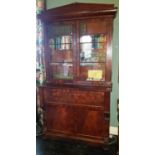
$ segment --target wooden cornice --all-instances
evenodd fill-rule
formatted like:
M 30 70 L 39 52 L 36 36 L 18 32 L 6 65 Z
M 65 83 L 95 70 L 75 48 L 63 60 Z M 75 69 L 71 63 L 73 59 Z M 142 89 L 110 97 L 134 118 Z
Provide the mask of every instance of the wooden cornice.
M 110 15 L 115 16 L 117 9 L 113 4 L 97 4 L 91 3 L 93 4 L 87 3 L 71 3 L 73 4 L 66 5 L 59 7 L 51 9 L 45 11 L 40 15 L 39 16 L 43 21 L 48 22 L 54 21 L 57 20 L 65 20 L 80 19 L 80 17 L 88 17 L 97 16 Z

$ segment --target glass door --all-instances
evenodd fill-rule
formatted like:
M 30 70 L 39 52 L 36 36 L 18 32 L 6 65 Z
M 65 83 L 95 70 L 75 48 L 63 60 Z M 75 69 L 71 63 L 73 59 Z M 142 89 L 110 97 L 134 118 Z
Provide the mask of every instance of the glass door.
M 104 81 L 105 79 L 105 70 L 106 52 L 106 44 L 107 46 L 106 37 L 106 31 L 105 26 L 106 28 L 104 21 L 97 20 L 93 19 L 95 20 L 84 21 L 86 22 L 80 22 L 80 40 L 79 44 L 80 52 L 79 58 L 80 56 L 80 61 L 79 66 L 80 64 L 79 71 L 79 76 L 80 80 L 85 81 Z
M 53 80 L 73 80 L 73 25 L 69 23 L 58 23 L 56 24 L 52 24 L 48 26 L 48 46 L 50 53 L 50 62 L 51 76 Z

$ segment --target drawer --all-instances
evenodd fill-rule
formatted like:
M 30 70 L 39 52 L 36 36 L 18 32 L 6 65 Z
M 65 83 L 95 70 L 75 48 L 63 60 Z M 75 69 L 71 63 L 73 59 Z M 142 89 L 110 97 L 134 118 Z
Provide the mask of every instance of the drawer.
M 53 89 L 46 88 L 44 91 L 44 98 L 45 102 L 50 102 L 65 103 L 74 103 L 74 91 L 72 89 L 56 88 L 51 88 Z
M 75 100 L 74 98 L 76 104 L 81 104 L 90 105 L 103 106 L 104 102 L 104 92 L 94 91 L 78 90 L 77 92 L 76 90 L 75 98 Z
M 45 102 L 65 103 L 78 104 L 88 105 L 103 106 L 104 102 L 105 95 L 103 91 L 95 91 L 85 90 L 73 88 L 62 88 L 64 89 L 56 88 L 46 88 L 44 91 L 44 98 Z

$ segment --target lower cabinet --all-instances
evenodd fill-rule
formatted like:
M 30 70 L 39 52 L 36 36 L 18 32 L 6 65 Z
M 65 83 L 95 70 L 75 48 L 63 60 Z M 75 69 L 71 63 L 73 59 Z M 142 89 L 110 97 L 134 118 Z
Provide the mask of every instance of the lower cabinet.
M 55 138 L 60 138 L 80 141 L 88 143 L 97 144 L 104 144 L 107 139 L 109 136 L 109 120 L 105 114 L 105 110 L 104 105 L 106 105 L 105 101 L 105 93 L 102 91 L 95 91 L 76 88 L 67 88 L 63 89 L 59 88 L 49 88 L 43 87 L 45 88 L 41 88 L 42 93 L 42 103 L 44 111 L 44 135 Z

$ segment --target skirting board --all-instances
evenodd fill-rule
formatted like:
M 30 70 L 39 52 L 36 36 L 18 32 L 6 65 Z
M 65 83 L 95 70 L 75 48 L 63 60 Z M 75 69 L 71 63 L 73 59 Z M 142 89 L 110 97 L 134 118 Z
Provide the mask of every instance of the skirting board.
M 118 135 L 118 127 L 116 127 L 110 126 L 110 134 L 113 135 Z

